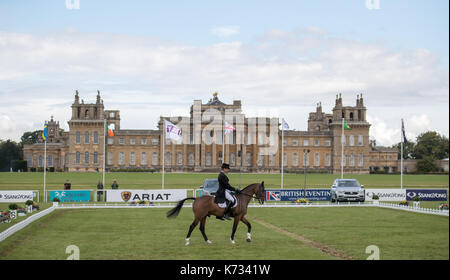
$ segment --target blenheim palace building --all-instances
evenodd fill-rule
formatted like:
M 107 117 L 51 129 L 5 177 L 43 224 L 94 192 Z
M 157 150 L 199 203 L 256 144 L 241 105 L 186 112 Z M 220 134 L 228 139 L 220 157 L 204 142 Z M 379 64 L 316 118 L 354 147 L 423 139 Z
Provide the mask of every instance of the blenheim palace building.
M 52 117 L 47 123 L 48 128 L 47 151 L 47 167 L 62 171 L 71 171 L 90 172 L 103 171 L 103 161 L 106 154 L 105 166 L 106 171 L 125 170 L 151 170 L 160 171 L 164 162 L 165 170 L 169 172 L 216 172 L 223 160 L 231 165 L 232 171 L 277 173 L 281 171 L 282 160 L 284 165 L 284 172 L 311 172 L 340 173 L 342 161 L 345 173 L 366 173 L 382 170 L 386 172 L 396 172 L 398 164 L 397 158 L 398 153 L 397 149 L 376 146 L 375 141 L 369 139 L 370 124 L 366 120 L 366 109 L 362 95 L 357 95 L 355 106 L 344 106 L 341 94 L 336 96 L 335 104 L 331 113 L 322 112 L 321 102 L 317 104 L 314 112 L 309 113 L 308 126 L 307 131 L 282 130 L 281 119 L 275 118 L 258 118 L 246 117 L 242 112 L 241 101 L 236 100 L 231 104 L 225 104 L 219 100 L 217 93 L 204 105 L 201 100 L 194 100 L 189 116 L 171 117 L 160 117 L 157 130 L 122 129 L 120 122 L 121 118 L 119 110 L 106 110 L 99 91 L 95 103 L 83 103 L 77 90 L 72 107 L 72 118 L 68 121 L 69 131 L 64 131 Z M 44 144 L 41 138 L 38 143 L 24 146 L 24 157 L 28 162 L 28 170 L 43 167 Z M 182 130 L 182 141 L 164 140 L 164 120 L 169 120 Z M 108 124 L 114 124 L 114 136 L 105 138 L 105 118 Z M 224 120 L 237 129 L 231 133 L 222 135 Z M 344 139 L 341 139 L 343 117 L 352 130 L 345 130 Z M 341 158 L 341 140 L 344 140 L 344 159 Z M 211 112 L 225 119 L 217 121 Z

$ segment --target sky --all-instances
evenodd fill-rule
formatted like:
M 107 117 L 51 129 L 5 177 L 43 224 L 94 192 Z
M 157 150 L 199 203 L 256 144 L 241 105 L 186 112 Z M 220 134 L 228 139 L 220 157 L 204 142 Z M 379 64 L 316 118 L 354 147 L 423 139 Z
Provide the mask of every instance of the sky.
M 19 141 L 24 132 L 42 129 L 44 121 L 52 116 L 67 131 L 76 89 L 85 103 L 94 102 L 99 89 L 106 109 L 121 111 L 121 129 L 155 129 L 160 116 L 187 116 L 194 99 L 201 99 L 205 104 L 216 90 L 224 103 L 242 100 L 243 111 L 247 117 L 272 116 L 286 119 L 291 129 L 306 130 L 309 113 L 321 102 L 324 112 L 331 113 L 337 94 L 342 93 L 344 106 L 355 106 L 357 94 L 363 94 L 368 120 L 371 124 L 370 137 L 380 145 L 389 146 L 399 142 L 401 119 L 405 122 L 406 136 L 413 142 L 420 133 L 432 130 L 449 137 L 449 2 L 445 0 L 377 0 L 317 0 L 313 1 L 223 0 L 118 1 L 108 0 L 1 0 L 0 5 L 0 113 L 0 139 Z

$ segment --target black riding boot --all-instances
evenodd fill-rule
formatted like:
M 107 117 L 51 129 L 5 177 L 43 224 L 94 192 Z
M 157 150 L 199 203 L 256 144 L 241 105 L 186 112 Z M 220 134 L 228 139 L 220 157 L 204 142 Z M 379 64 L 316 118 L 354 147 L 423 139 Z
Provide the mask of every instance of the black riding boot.
M 230 215 L 231 217 L 231 208 L 233 203 L 230 201 L 228 201 L 227 207 L 224 214 L 224 218 L 228 220 L 231 220 Z

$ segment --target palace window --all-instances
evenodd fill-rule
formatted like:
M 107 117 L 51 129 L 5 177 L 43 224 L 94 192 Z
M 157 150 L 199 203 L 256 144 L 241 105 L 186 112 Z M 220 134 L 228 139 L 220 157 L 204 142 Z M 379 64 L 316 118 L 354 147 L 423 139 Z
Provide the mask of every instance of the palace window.
M 190 152 L 188 156 L 188 164 L 190 165 L 194 165 L 194 153 L 192 152 Z
M 208 152 L 206 154 L 206 166 L 211 166 L 211 154 L 212 153 Z
M 314 166 L 318 167 L 319 165 L 320 167 L 320 155 L 319 153 L 315 153 L 314 158 Z
M 93 157 L 94 157 L 93 160 L 94 164 L 98 164 L 98 152 L 94 152 Z
M 325 146 L 331 146 L 331 140 L 325 140 Z
M 274 156 L 272 153 L 269 157 L 269 166 L 274 166 L 275 163 Z
M 359 146 L 363 146 L 363 136 L 364 135 L 360 134 L 358 136 L 358 144 Z
M 135 145 L 136 144 L 136 140 L 133 138 L 131 138 L 130 141 L 130 145 Z
M 304 159 L 303 163 L 304 167 L 310 166 L 309 165 L 309 153 L 304 153 Z
M 231 152 L 230 155 L 230 164 L 231 166 L 235 166 L 236 162 L 235 161 L 235 153 Z
M 349 137 L 349 142 L 350 146 L 354 146 L 354 136 L 352 133 Z
M 177 163 L 178 165 L 182 165 L 182 153 L 181 152 L 177 152 Z
M 303 142 L 303 146 L 309 146 L 309 140 L 308 139 L 304 139 Z
M 158 156 L 157 152 L 153 152 L 152 161 L 152 165 L 158 165 Z
M 113 163 L 113 152 L 108 152 L 107 156 L 108 158 L 108 165 L 112 165 Z
M 363 166 L 363 155 L 361 154 L 359 154 L 358 159 L 358 166 Z
M 106 142 L 110 145 L 114 144 L 114 138 L 108 138 L 108 142 Z
M 314 139 L 314 146 L 319 146 L 320 144 L 320 140 L 318 139 Z
M 251 154 L 252 153 L 248 152 L 246 154 L 246 162 L 247 166 L 251 166 Z
M 89 144 L 89 132 L 85 132 L 84 143 L 85 144 Z
M 33 157 L 32 156 L 28 156 L 27 165 L 28 167 L 32 167 L 33 165 Z
M 299 154 L 295 153 L 293 155 L 293 166 L 297 167 L 298 165 L 298 155 Z
M 262 166 L 263 164 L 263 158 L 262 154 L 258 154 L 258 158 L 257 163 L 258 166 Z
M 165 164 L 167 165 L 171 165 L 171 154 L 170 152 L 166 152 L 165 157 Z
M 350 156 L 350 160 L 349 165 L 353 167 L 355 165 L 354 162 L 354 156 L 352 153 Z
M 328 152 L 325 157 L 325 166 L 329 167 L 330 165 L 331 167 L 331 156 Z
M 287 166 L 287 155 L 285 152 L 283 155 L 283 166 Z
M 125 143 L 124 138 L 119 138 L 119 144 L 123 145 Z
M 147 165 L 147 159 L 146 152 L 142 152 L 141 155 L 141 165 Z
M 130 152 L 130 165 L 135 165 L 136 163 L 136 161 L 135 152 Z
M 293 145 L 294 146 L 298 146 L 298 140 L 294 139 L 293 142 L 292 146 Z
M 81 138 L 80 133 L 78 130 L 76 133 L 75 142 L 76 144 L 80 144 L 81 140 L 79 139 Z
M 96 130 L 93 134 L 93 142 L 94 144 L 98 144 L 98 133 Z
M 89 152 L 85 152 L 84 155 L 84 162 L 85 164 L 89 164 Z
M 152 145 L 158 145 L 159 141 L 157 138 L 153 138 L 152 141 Z
M 147 143 L 147 139 L 146 138 L 142 138 L 141 141 L 141 145 L 146 145 Z
M 42 158 L 44 158 L 40 155 L 38 159 L 38 166 L 41 167 L 42 167 L 43 163 L 42 162 Z
M 81 156 L 80 152 L 76 152 L 76 156 L 75 161 L 76 164 L 80 164 L 80 160 L 81 162 L 80 158 Z
M 119 165 L 124 165 L 125 163 L 125 159 L 124 152 L 119 152 Z
M 47 162 L 48 166 L 47 164 L 48 167 L 53 167 L 53 157 L 54 156 L 50 155 L 49 154 Z

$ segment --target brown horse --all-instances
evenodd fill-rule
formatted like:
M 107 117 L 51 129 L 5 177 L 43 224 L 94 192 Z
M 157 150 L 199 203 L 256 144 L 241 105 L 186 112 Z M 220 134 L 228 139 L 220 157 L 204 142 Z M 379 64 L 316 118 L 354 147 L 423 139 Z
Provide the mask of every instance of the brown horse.
M 214 201 L 214 196 L 203 196 L 198 198 L 187 198 L 179 201 L 176 207 L 167 212 L 167 217 L 172 218 L 177 217 L 183 205 L 186 200 L 195 200 L 192 206 L 194 214 L 194 220 L 190 226 L 186 239 L 186 245 L 190 245 L 190 237 L 192 232 L 200 221 L 200 230 L 206 243 L 212 243 L 206 236 L 205 229 L 206 218 L 212 215 L 220 217 L 224 216 L 225 208 L 220 208 Z M 232 208 L 232 215 L 234 218 L 234 222 L 230 241 L 234 244 L 234 237 L 239 221 L 241 221 L 248 226 L 247 242 L 251 242 L 251 225 L 245 217 L 247 210 L 249 201 L 253 198 L 257 198 L 262 205 L 265 197 L 264 182 L 260 183 L 255 183 L 248 186 L 236 195 L 238 205 L 234 208 Z

